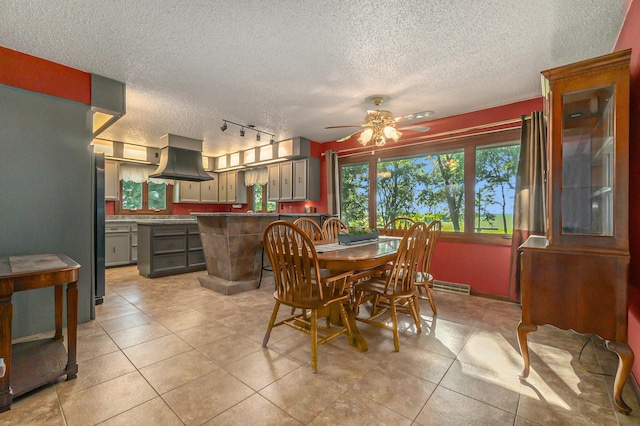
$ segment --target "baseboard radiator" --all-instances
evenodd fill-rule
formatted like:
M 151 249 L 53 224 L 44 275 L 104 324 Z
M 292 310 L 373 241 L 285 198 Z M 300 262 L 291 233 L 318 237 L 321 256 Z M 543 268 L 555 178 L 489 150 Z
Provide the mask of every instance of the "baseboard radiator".
M 436 290 L 451 293 L 459 294 L 470 295 L 470 286 L 465 284 L 454 283 L 436 280 L 435 280 L 433 285 L 433 289 Z

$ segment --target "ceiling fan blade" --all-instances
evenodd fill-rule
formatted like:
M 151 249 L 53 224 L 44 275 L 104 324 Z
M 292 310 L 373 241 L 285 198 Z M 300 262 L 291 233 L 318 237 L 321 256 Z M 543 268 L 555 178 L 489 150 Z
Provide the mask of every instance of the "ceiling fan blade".
M 356 124 L 352 125 L 348 125 L 334 126 L 325 127 L 325 129 L 345 128 L 354 127 L 362 127 L 365 125 L 361 124 Z
M 425 120 L 435 112 L 428 110 L 427 111 L 423 111 L 405 115 L 393 118 L 396 123 L 406 122 L 410 122 L 423 121 Z
M 355 135 L 361 132 L 361 130 L 355 132 L 344 137 L 336 140 L 336 142 L 343 142 L 349 139 Z
M 420 125 L 415 125 L 407 124 L 403 126 L 396 126 L 397 129 L 402 130 L 406 130 L 416 132 L 422 132 L 422 133 L 426 132 L 430 130 L 430 126 Z

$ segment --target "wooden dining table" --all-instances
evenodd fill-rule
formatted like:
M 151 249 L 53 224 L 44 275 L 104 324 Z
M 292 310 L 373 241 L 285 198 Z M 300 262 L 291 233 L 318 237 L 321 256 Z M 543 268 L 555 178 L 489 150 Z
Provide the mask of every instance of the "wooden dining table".
M 323 240 L 315 242 L 319 265 L 322 269 L 326 269 L 336 273 L 347 271 L 361 271 L 380 268 L 389 262 L 395 259 L 397 251 L 401 241 L 401 237 L 380 236 L 378 240 L 352 244 L 347 246 L 338 244 L 337 240 Z M 358 329 L 355 320 L 357 307 L 354 298 L 353 289 L 350 289 L 351 298 L 349 305 L 345 306 L 350 324 L 348 325 L 352 331 L 352 335 L 349 340 L 350 345 L 363 352 L 369 350 L 366 341 Z M 330 313 L 330 321 L 335 324 L 340 324 L 340 317 L 337 310 Z

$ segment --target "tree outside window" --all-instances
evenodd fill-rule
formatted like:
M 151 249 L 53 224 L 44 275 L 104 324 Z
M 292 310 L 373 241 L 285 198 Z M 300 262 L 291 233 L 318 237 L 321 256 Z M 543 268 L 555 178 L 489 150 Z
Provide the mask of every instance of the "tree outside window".
M 377 162 L 377 226 L 382 227 L 389 221 L 399 217 L 409 217 L 417 221 L 431 222 L 433 220 L 441 220 L 443 224 L 443 230 L 447 231 L 461 232 L 464 228 L 464 152 L 451 152 L 431 155 Z
M 349 226 L 360 226 L 367 227 L 369 212 L 368 206 L 369 190 L 369 167 L 368 163 L 362 163 L 349 165 L 342 167 L 342 181 L 341 192 L 342 196 L 341 219 Z
M 475 205 L 476 209 L 474 221 L 475 232 L 507 234 L 511 234 L 513 227 L 513 211 L 515 192 L 516 175 L 520 151 L 520 144 L 513 144 L 505 146 L 481 148 L 476 149 L 476 166 Z

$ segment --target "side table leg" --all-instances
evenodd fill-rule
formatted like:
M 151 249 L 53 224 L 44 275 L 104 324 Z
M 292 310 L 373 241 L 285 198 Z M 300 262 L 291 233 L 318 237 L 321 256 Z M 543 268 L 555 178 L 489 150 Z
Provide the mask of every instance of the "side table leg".
M 67 324 L 68 340 L 67 344 L 68 348 L 68 362 L 65 370 L 67 374 L 67 380 L 71 380 L 76 378 L 78 370 L 77 359 L 76 361 L 77 341 L 77 328 L 78 306 L 78 294 L 77 281 L 67 285 Z
M 622 391 L 634 362 L 634 353 L 628 344 L 625 343 L 606 341 L 606 348 L 617 354 L 619 359 L 617 370 L 614 382 L 614 401 L 617 408 L 622 414 L 628 414 L 633 410 L 622 400 Z
M 56 285 L 54 288 L 55 312 L 55 331 L 54 340 L 63 340 L 64 338 L 62 331 L 63 329 L 63 320 L 62 322 L 63 314 L 63 285 Z
M 523 357 L 524 365 L 522 372 L 518 374 L 520 380 L 524 380 L 528 377 L 530 370 L 530 360 L 527 339 L 527 333 L 533 332 L 537 330 L 537 326 L 533 324 L 520 322 L 517 328 L 517 336 L 520 349 L 522 357 Z

